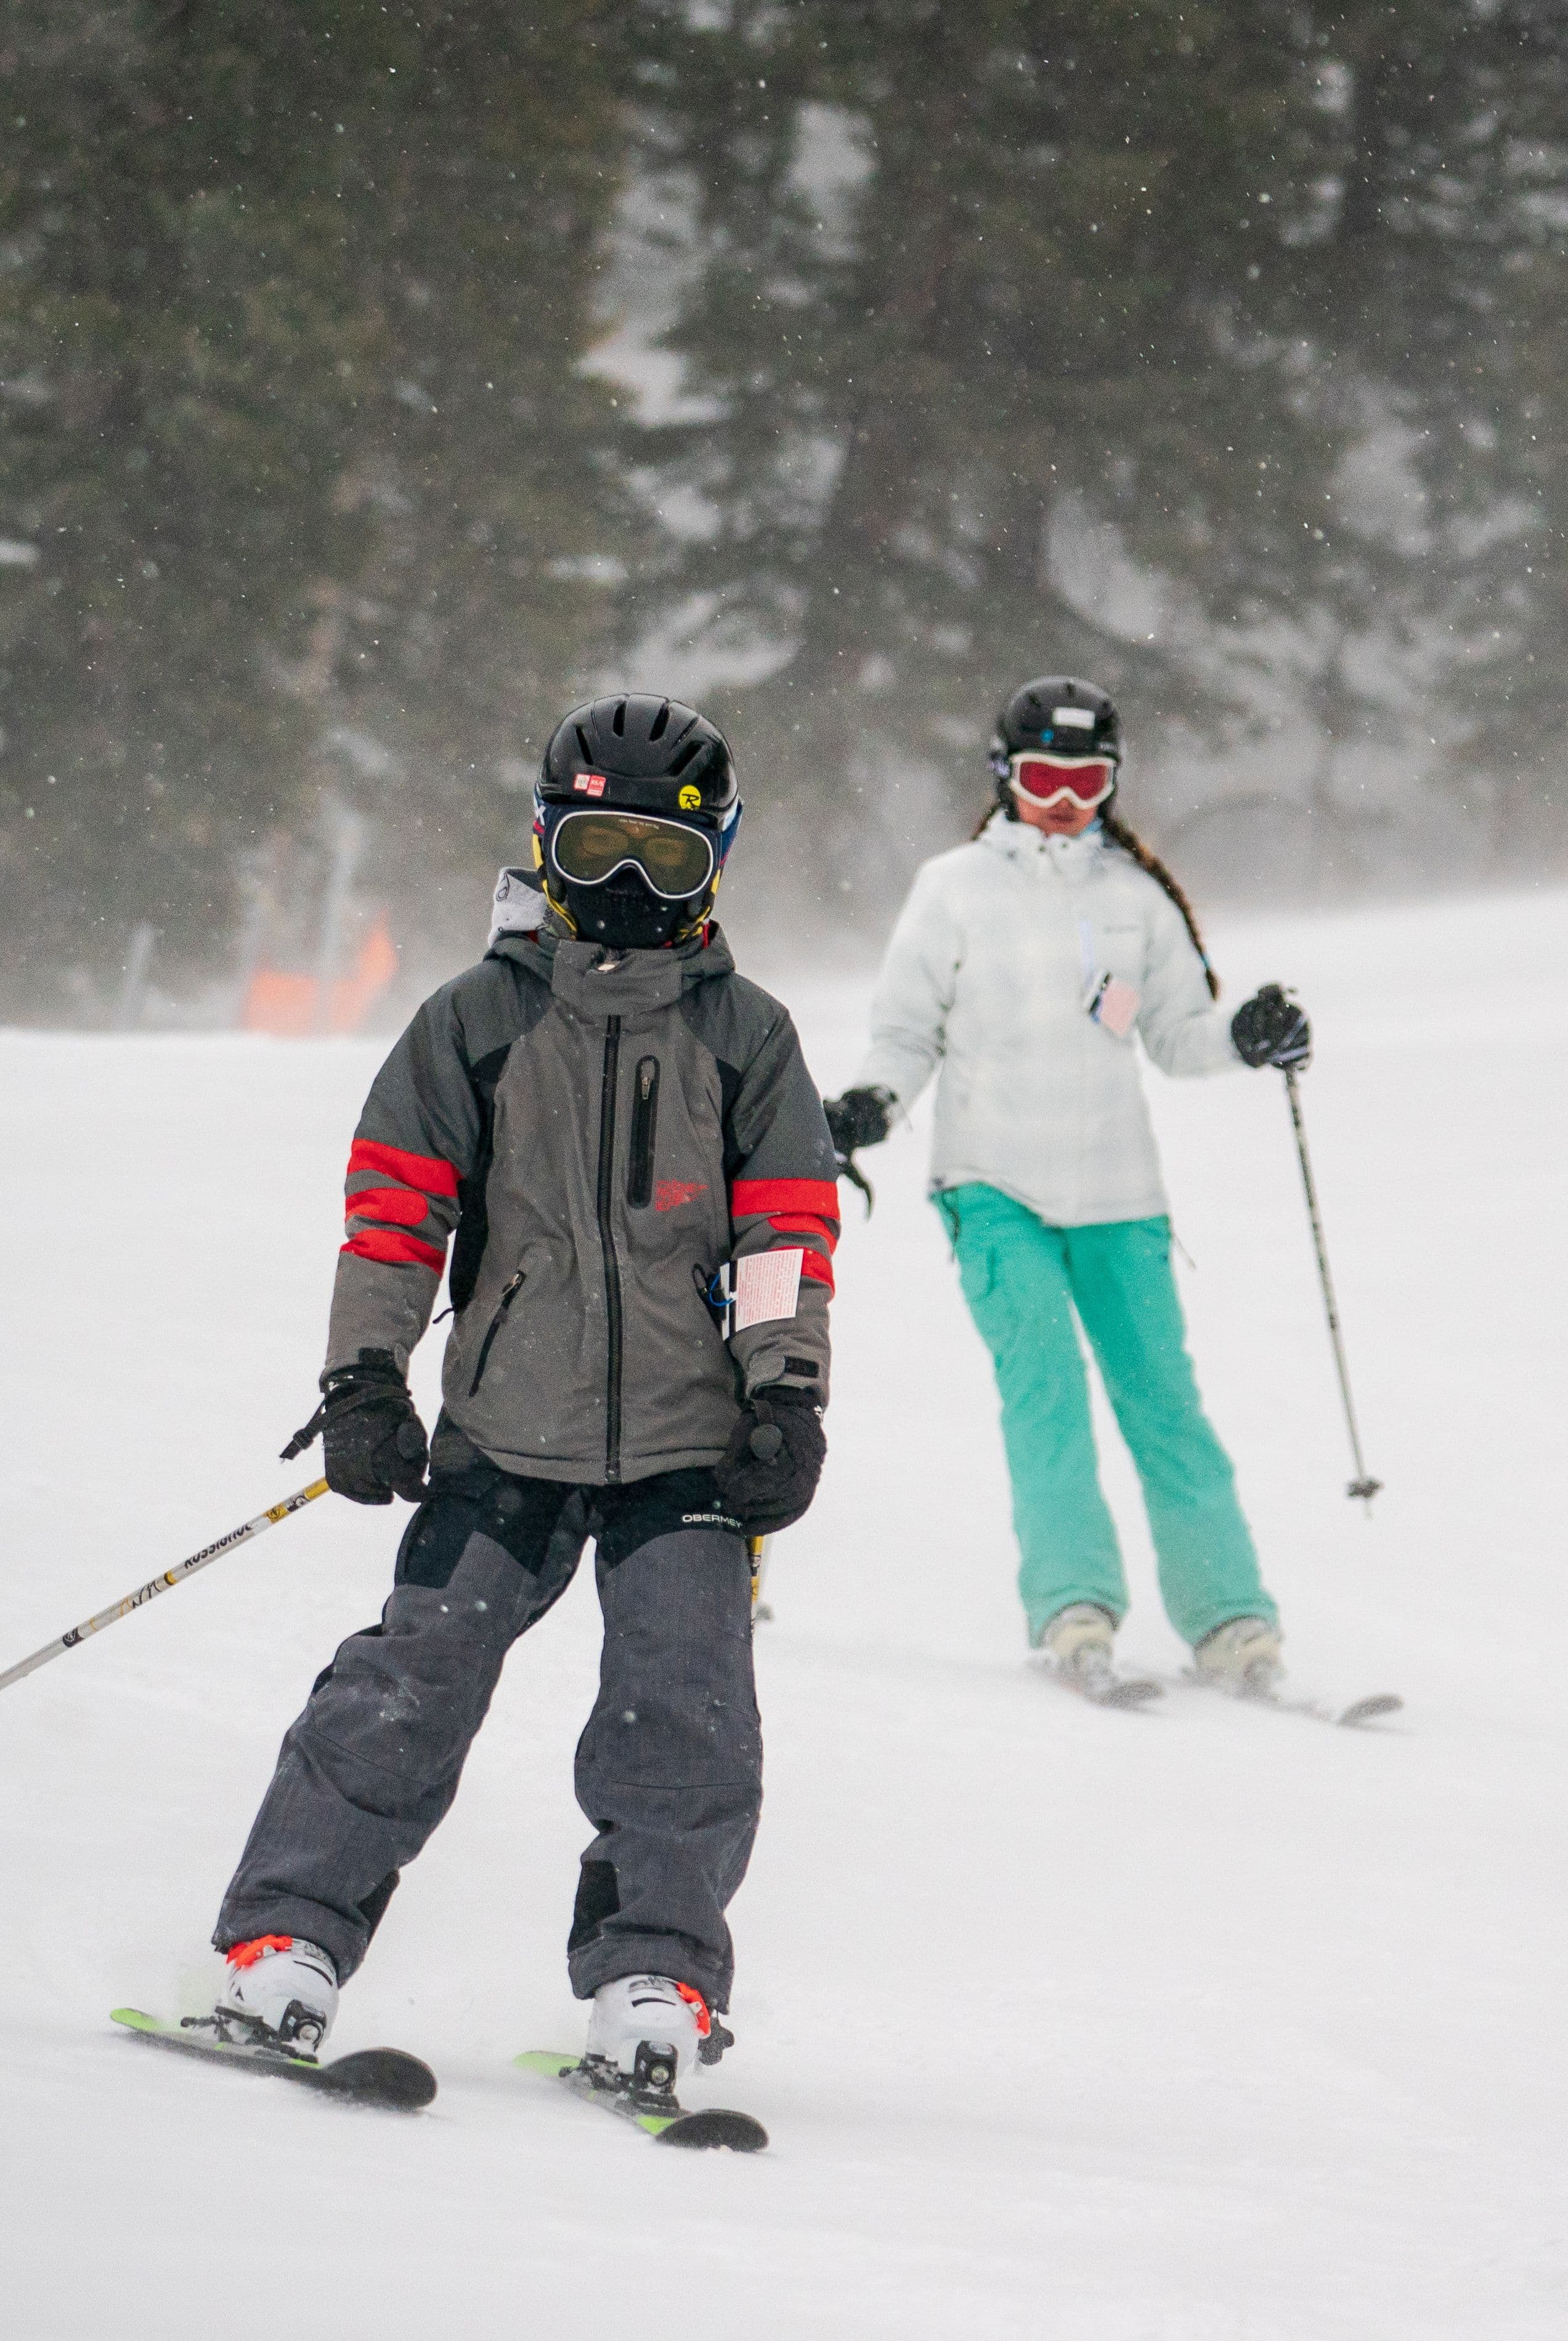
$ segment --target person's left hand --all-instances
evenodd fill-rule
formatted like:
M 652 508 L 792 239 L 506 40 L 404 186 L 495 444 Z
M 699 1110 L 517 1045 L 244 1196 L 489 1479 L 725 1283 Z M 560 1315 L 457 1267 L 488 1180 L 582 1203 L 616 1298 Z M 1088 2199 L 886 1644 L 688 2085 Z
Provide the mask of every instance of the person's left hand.
M 759 1390 L 747 1401 L 714 1475 L 721 1502 L 739 1518 L 748 1535 L 763 1536 L 790 1526 L 803 1516 L 813 1499 L 827 1450 L 819 1410 L 809 1393 L 791 1384 L 772 1384 Z

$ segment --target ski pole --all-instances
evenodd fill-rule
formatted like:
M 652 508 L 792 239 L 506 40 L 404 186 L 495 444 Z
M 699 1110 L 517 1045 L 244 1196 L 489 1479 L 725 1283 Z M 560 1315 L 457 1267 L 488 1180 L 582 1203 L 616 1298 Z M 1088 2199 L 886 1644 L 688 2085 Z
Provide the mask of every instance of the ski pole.
M 771 1537 L 767 1534 L 748 1538 L 751 1595 L 751 1615 L 754 1622 L 771 1621 L 774 1614 L 771 1609 L 761 1598 L 765 1583 Z
M 179 1583 L 223 1555 L 249 1541 L 327 1492 L 328 1482 L 323 1478 L 233 1530 L 0 1674 L 0 1690 L 9 1687 L 44 1665 Z
M 1305 1133 L 1296 1075 L 1293 1067 L 1283 1068 L 1336 1370 L 1356 1475 L 1345 1489 L 1348 1497 L 1365 1501 L 1369 1519 L 1371 1500 L 1384 1484 L 1368 1474 L 1362 1451 L 1342 1335 Z

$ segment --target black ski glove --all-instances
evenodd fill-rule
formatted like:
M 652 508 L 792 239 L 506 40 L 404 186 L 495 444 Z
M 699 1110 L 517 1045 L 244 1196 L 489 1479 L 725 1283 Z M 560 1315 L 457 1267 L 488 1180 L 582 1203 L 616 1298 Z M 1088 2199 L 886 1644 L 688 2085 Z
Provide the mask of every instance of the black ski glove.
M 1311 1028 L 1306 1015 L 1278 985 L 1269 983 L 1238 1009 L 1231 1021 L 1231 1036 L 1238 1055 L 1252 1068 L 1270 1065 L 1289 1071 L 1303 1070 L 1309 1064 L 1312 1051 Z
M 823 1109 L 835 1154 L 838 1176 L 849 1179 L 866 1197 L 868 1217 L 874 1204 L 874 1191 L 867 1177 L 853 1160 L 856 1149 L 882 1142 L 889 1132 L 892 1109 L 897 1102 L 894 1093 L 883 1087 L 852 1088 L 837 1100 L 824 1101 Z
M 415 1410 L 403 1377 L 389 1350 L 363 1350 L 356 1364 L 334 1370 L 323 1377 L 324 1399 L 316 1414 L 283 1451 L 283 1459 L 292 1459 L 312 1443 L 319 1428 L 323 1432 L 325 1476 L 330 1489 L 361 1504 L 387 1505 L 394 1494 L 417 1504 L 429 1493 L 423 1480 L 429 1457 L 426 1434 Z
M 825 1459 L 826 1443 L 819 1411 L 809 1393 L 791 1384 L 771 1384 L 759 1390 L 747 1402 L 714 1475 L 721 1502 L 739 1518 L 748 1535 L 761 1536 L 786 1528 L 802 1517 L 812 1500 Z
M 842 1164 L 858 1149 L 883 1141 L 889 1132 L 893 1093 L 884 1088 L 855 1088 L 835 1100 L 824 1101 L 824 1111 L 835 1151 Z

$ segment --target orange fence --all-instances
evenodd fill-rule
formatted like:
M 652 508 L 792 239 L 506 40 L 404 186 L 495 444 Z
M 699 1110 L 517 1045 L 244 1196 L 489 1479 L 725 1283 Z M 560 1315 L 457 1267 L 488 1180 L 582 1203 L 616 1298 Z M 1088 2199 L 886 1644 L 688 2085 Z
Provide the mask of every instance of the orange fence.
M 319 978 L 261 966 L 252 977 L 239 1019 L 243 1029 L 289 1038 L 324 1032 L 345 1034 L 358 1031 L 376 1001 L 389 986 L 399 969 L 397 952 L 384 915 L 364 938 L 350 973 L 330 983 L 324 1014 Z

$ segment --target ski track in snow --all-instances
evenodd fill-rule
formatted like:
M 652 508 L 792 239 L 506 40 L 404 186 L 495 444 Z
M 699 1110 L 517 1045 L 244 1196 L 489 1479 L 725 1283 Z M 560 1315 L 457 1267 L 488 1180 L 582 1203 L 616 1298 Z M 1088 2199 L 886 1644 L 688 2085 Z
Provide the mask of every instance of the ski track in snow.
M 1304 1095 L 1370 1464 L 1388 1483 L 1370 1526 L 1342 1494 L 1349 1472 L 1282 1085 L 1270 1074 L 1176 1086 L 1151 1074 L 1201 1382 L 1238 1467 L 1301 1693 L 1404 1692 L 1406 1715 L 1360 1735 L 1183 1695 L 1137 1716 L 1095 1711 L 1038 1679 L 1023 1656 L 994 1393 L 923 1190 L 924 1116 L 871 1159 L 876 1217 L 846 1190 L 830 1466 L 815 1511 L 776 1546 L 758 1656 L 769 1763 L 762 1838 L 738 1904 L 737 2051 L 687 2097 L 755 2111 L 775 2140 L 759 2159 L 665 2155 L 507 2069 L 515 2050 L 581 2039 L 561 1956 L 581 1844 L 570 1759 L 593 1692 L 598 1629 L 590 1573 L 512 1658 L 452 1818 L 403 1882 L 333 2045 L 400 2044 L 433 2062 L 442 2096 L 415 2120 L 366 2115 L 157 2056 L 109 2027 L 112 2005 L 186 2013 L 207 2004 L 219 1969 L 206 1936 L 283 1731 L 338 1639 L 376 1615 L 405 1515 L 323 1502 L 3 1696 L 0 2178 L 8 2329 L 24 2341 L 462 2336 L 1041 2336 L 1066 2341 L 1385 2341 L 1561 2335 L 1566 2320 L 1559 1973 L 1565 1607 L 1559 1487 L 1568 894 L 1224 924 L 1214 940 L 1232 1004 L 1267 977 L 1299 985 L 1319 1035 Z M 0 1034 L 9 1227 L 0 1663 L 7 1663 L 311 1477 L 273 1458 L 313 1405 L 348 1141 L 380 1044 Z M 854 1071 L 868 985 L 757 968 L 795 1007 L 816 1075 L 831 1091 Z M 1128 1464 L 1107 1431 L 1107 1475 L 1134 1583 L 1126 1662 L 1176 1669 Z M 433 1415 L 440 1336 L 419 1355 L 415 1384 Z

